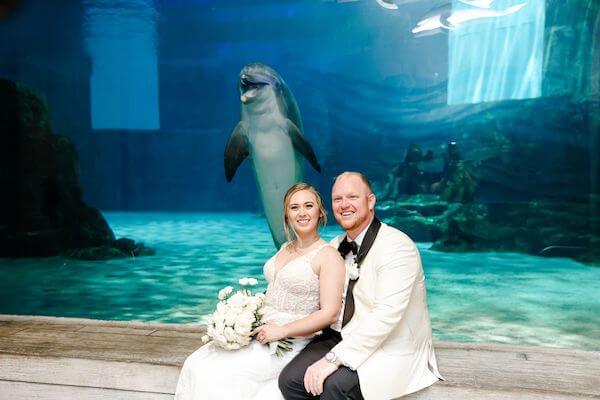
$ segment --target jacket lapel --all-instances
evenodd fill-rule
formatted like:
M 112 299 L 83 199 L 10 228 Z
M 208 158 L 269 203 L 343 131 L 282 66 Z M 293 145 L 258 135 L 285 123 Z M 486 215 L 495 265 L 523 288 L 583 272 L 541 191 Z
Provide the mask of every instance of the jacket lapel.
M 372 246 L 377 236 L 379 230 L 381 226 L 381 222 L 375 216 L 367 231 L 358 252 L 357 257 L 357 264 L 360 266 L 362 262 L 368 253 Z

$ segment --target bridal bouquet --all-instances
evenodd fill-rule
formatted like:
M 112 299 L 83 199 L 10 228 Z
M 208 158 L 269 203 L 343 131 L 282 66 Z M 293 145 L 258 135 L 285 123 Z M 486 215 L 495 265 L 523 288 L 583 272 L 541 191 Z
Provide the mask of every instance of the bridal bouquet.
M 251 333 L 257 327 L 263 324 L 262 319 L 262 307 L 266 296 L 262 293 L 253 294 L 248 287 L 254 286 L 259 282 L 253 278 L 243 278 L 238 281 L 241 288 L 235 292 L 233 286 L 228 286 L 220 290 L 218 295 L 219 301 L 214 312 L 208 319 L 207 333 L 202 339 L 205 343 L 212 339 L 214 345 L 227 350 L 236 350 L 248 345 L 252 339 Z M 292 349 L 291 340 L 283 339 L 269 344 L 271 350 L 279 356 L 284 352 Z

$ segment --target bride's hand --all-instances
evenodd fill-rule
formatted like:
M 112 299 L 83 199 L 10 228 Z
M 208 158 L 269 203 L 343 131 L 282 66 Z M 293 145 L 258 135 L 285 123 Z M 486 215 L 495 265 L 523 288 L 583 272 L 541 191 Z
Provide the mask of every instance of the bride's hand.
M 261 344 L 265 344 L 279 340 L 287 337 L 287 333 L 285 328 L 281 326 L 277 325 L 273 323 L 268 323 L 254 329 L 252 333 Z

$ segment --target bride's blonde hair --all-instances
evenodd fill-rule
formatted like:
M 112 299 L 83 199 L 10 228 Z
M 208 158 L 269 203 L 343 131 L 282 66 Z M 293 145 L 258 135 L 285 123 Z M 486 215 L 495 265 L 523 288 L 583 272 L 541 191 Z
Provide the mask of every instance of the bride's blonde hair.
M 295 184 L 289 188 L 284 197 L 283 202 L 284 231 L 288 242 L 290 242 L 297 238 L 291 226 L 287 216 L 287 209 L 289 205 L 291 197 L 296 193 L 303 190 L 306 190 L 312 193 L 316 199 L 316 204 L 319 210 L 318 226 L 321 227 L 326 225 L 327 221 L 327 217 L 326 210 L 323 204 L 322 198 L 316 188 L 309 184 L 302 182 Z

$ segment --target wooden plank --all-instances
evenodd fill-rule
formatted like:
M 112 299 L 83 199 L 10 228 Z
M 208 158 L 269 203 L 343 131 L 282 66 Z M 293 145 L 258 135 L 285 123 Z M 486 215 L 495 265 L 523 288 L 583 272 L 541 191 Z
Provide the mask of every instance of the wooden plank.
M 202 345 L 201 337 L 194 339 L 183 337 L 145 336 L 83 332 L 57 332 L 41 330 L 28 330 L 15 333 L 9 337 L 0 338 L 0 353 L 27 354 L 41 356 L 57 356 L 122 361 L 134 361 L 180 365 L 186 357 Z
M 36 341 L 28 341 L 20 340 L 18 343 L 10 342 L 0 339 L 0 354 L 30 355 L 35 356 L 63 357 L 80 358 L 113 361 L 126 361 L 166 365 L 174 365 L 178 366 L 182 365 L 185 358 L 200 346 L 190 345 L 185 346 L 173 345 L 167 353 L 167 346 L 161 346 L 161 351 L 151 346 L 145 346 L 138 344 L 134 347 L 127 349 L 112 347 L 110 343 L 90 343 L 89 347 L 85 349 L 81 348 L 80 344 L 72 345 L 68 343 L 55 344 Z
M 487 349 L 470 350 L 457 346 L 441 347 L 436 350 L 441 374 L 450 382 L 457 385 L 507 390 L 514 388 L 571 393 L 576 393 L 584 395 L 600 396 L 600 355 L 596 352 L 585 352 L 560 349 L 539 349 L 534 347 L 513 349 L 506 352 L 501 345 L 493 347 L 486 346 Z
M 149 335 L 156 331 L 155 329 L 147 329 L 135 328 L 123 327 L 101 326 L 86 326 L 81 329 L 77 332 L 102 333 L 116 334 L 139 335 Z
M 157 330 L 150 334 L 150 336 L 174 337 L 187 338 L 192 339 L 196 339 L 200 338 L 204 335 L 205 331 L 205 330 L 201 332 L 183 332 L 175 331 L 161 330 Z
M 40 365 L 46 358 L 125 363 L 137 364 L 141 374 L 147 365 L 178 368 L 189 354 L 201 346 L 201 337 L 204 331 L 204 327 L 161 324 L 152 324 L 94 321 L 87 325 L 86 320 L 42 317 L 8 317 L 0 315 L 0 328 L 6 329 L 6 335 L 0 335 L 0 356 L 15 356 L 10 367 L 14 369 L 19 355 L 26 359 L 37 358 Z M 467 387 L 471 390 L 485 390 L 507 394 L 522 390 L 538 393 L 552 393 L 557 396 L 587 396 L 600 397 L 600 352 L 565 349 L 479 343 L 436 342 L 435 345 L 441 372 L 449 382 L 435 387 Z M 167 390 L 174 382 L 163 383 L 163 390 Z M 43 372 L 33 369 L 28 372 L 35 375 Z M 453 389 L 443 389 L 449 391 L 447 396 L 454 396 Z M 50 370 L 60 369 L 54 363 Z M 121 389 L 120 383 L 110 383 Z M 68 382 L 64 376 L 60 382 Z M 88 368 L 99 368 L 89 364 Z M 111 370 L 102 363 L 104 369 Z M 23 331 L 18 327 L 27 327 Z
M 570 387 L 577 387 L 577 393 L 591 395 L 600 395 L 600 386 L 596 377 L 600 376 L 600 358 L 597 353 L 556 349 L 542 349 L 533 347 L 515 346 L 456 344 L 441 344 L 436 348 L 441 372 L 449 381 L 459 385 L 502 389 L 519 388 L 535 390 L 549 390 L 559 392 L 568 392 Z M 12 335 L 10 340 L 0 339 L 0 352 L 40 356 L 66 357 L 135 362 L 171 365 L 181 365 L 185 358 L 201 345 L 200 338 L 194 339 L 163 336 L 144 336 L 142 340 L 136 335 L 83 332 L 65 332 L 47 331 L 42 328 L 38 330 L 30 330 L 18 332 Z
M 69 358 L 37 357 L 0 354 L 0 381 L 14 381 L 34 383 L 55 384 L 70 386 L 79 386 L 163 393 L 169 393 L 174 392 L 180 370 L 179 366 L 158 365 L 130 362 L 120 362 Z
M 166 394 L 105 389 L 66 386 L 42 384 L 35 384 L 20 382 L 0 381 L 0 398 L 8 400 L 68 400 L 72 399 L 83 400 L 173 400 L 173 394 Z
M 403 400 L 497 400 L 565 400 L 588 399 L 597 399 L 597 397 L 581 396 L 583 395 L 558 393 L 539 391 L 517 390 L 503 390 L 453 386 L 438 382 L 432 386 L 421 391 L 401 398 Z
M 47 324 L 25 323 L 2 321 L 0 321 L 0 332 L 5 329 L 8 333 L 11 330 L 17 330 L 19 331 L 31 329 L 39 329 L 43 327 L 43 329 L 57 331 L 68 331 L 75 332 L 81 329 L 86 326 L 83 324 L 70 324 L 66 325 L 60 324 Z M 0 336 L 2 336 L 1 332 Z
M 0 314 L 0 323 L 21 323 L 41 325 L 77 325 L 94 326 L 92 325 L 123 327 L 149 329 L 162 329 L 185 332 L 202 332 L 206 329 L 201 325 L 183 324 L 149 323 L 137 321 L 125 321 L 99 320 L 79 318 L 56 317 L 44 316 L 10 315 Z
M 17 332 L 24 330 L 25 328 L 21 326 L 6 326 L 0 325 L 0 338 L 5 337 L 7 337 Z
M 582 355 L 591 354 L 600 355 L 600 351 L 596 351 L 573 349 L 553 347 L 505 344 L 478 342 L 459 342 L 439 341 L 435 341 L 435 348 L 470 350 L 506 351 L 504 352 L 526 352 L 535 349 L 537 353 L 551 354 L 562 353 L 566 351 L 575 355 Z

